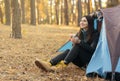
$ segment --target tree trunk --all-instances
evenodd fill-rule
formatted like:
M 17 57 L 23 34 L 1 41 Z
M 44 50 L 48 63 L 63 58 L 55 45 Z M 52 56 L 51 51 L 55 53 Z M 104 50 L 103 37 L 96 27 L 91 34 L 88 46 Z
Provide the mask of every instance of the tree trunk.
M 64 24 L 65 20 L 65 19 L 64 15 L 65 17 L 64 13 L 64 6 L 62 4 L 64 4 L 64 2 L 65 1 L 61 0 L 61 4 L 60 3 L 61 9 L 61 14 L 60 12 L 61 16 L 60 18 L 61 22 L 59 23 Z
M 56 0 L 55 2 L 55 6 L 56 18 L 56 24 L 59 25 L 59 0 Z
M 95 10 L 98 10 L 98 6 L 96 0 L 94 0 L 95 8 Z
M 49 18 L 50 20 L 49 15 L 49 10 L 48 10 L 46 11 L 47 19 L 46 20 L 48 24 L 50 23 Z M 49 9 L 49 6 L 47 6 L 48 8 Z
M 0 21 L 3 25 L 3 13 L 1 7 L 0 8 Z
M 88 4 L 87 8 L 88 10 L 88 14 L 90 14 L 90 0 L 88 0 Z
M 52 17 L 51 19 L 52 13 L 51 15 L 52 11 L 52 7 L 51 9 L 52 5 L 51 7 L 52 3 L 51 4 L 52 0 L 49 0 L 48 5 L 48 9 L 47 13 L 48 17 L 47 16 L 48 20 L 48 24 L 51 24 Z
M 80 26 L 80 21 L 82 17 L 82 9 L 81 0 L 78 0 L 78 26 Z
M 75 12 L 76 14 L 75 10 L 76 12 L 75 7 L 76 5 L 74 4 L 76 4 L 74 0 L 73 0 L 71 6 L 71 14 L 72 18 L 71 16 L 72 20 L 72 24 L 75 24 L 76 22 L 76 15 Z
M 52 16 L 53 14 L 52 9 L 53 11 L 52 7 L 53 3 L 52 5 L 52 0 L 51 0 L 50 9 L 51 13 L 50 11 L 50 24 L 52 24 Z
M 99 0 L 99 6 L 101 10 L 102 7 L 101 0 Z
M 68 4 L 67 0 L 64 0 L 64 15 L 65 21 L 65 25 L 69 25 L 69 21 L 68 12 Z
M 37 21 L 39 25 L 41 23 L 40 16 L 40 11 L 39 7 L 40 3 L 40 0 L 37 0 Z
M 37 21 L 39 25 L 40 23 L 40 18 L 39 7 L 37 5 Z
M 6 19 L 5 23 L 6 25 L 10 25 L 11 24 L 11 20 L 10 7 L 10 0 L 4 0 L 5 6 L 5 19 Z
M 73 13 L 74 8 L 74 4 L 75 3 L 71 4 L 71 13 L 70 17 L 71 15 L 70 19 L 73 25 L 74 21 L 74 11 Z
M 21 14 L 20 1 L 16 0 L 12 0 L 12 35 L 11 33 L 13 39 L 14 38 L 22 38 L 21 31 Z
M 85 10 L 84 14 L 86 15 L 88 12 L 87 13 L 87 8 L 88 4 L 87 6 L 87 0 L 85 0 L 85 5 L 84 10 Z
M 90 14 L 92 11 L 92 0 L 88 0 L 88 8 L 87 6 L 88 10 L 88 14 Z
M 111 3 L 115 6 L 119 4 L 119 1 L 117 0 L 111 0 Z
M 25 24 L 26 19 L 25 18 L 25 0 L 21 0 L 21 8 L 22 12 L 21 10 L 22 14 L 22 24 Z
M 119 0 L 108 0 L 107 5 L 107 7 L 113 7 L 118 5 L 119 4 Z
M 36 11 L 35 0 L 30 0 L 31 13 L 31 23 L 29 24 L 33 25 L 36 25 Z

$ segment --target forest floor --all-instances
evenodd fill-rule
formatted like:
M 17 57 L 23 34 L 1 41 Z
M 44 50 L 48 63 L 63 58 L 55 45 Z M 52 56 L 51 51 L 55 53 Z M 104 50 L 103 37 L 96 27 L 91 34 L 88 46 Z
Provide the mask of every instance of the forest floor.
M 37 59 L 48 60 L 57 55 L 56 50 L 68 40 L 71 33 L 75 33 L 74 34 L 80 29 L 78 27 L 66 26 L 47 25 L 29 26 L 31 25 L 22 25 L 22 39 L 14 39 L 10 37 L 11 29 L 11 27 L 9 26 L 4 25 L 0 25 L 0 81 L 104 81 L 104 80 L 97 78 L 94 79 L 88 78 L 85 77 L 85 72 L 76 66 L 71 63 L 68 67 L 59 70 L 54 72 L 45 72 L 35 66 L 34 61 Z

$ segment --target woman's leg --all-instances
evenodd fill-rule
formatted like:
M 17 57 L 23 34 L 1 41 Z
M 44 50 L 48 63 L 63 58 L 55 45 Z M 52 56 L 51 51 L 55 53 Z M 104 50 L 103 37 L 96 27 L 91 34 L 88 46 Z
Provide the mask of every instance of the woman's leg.
M 62 60 L 64 60 L 64 59 L 68 53 L 70 51 L 68 50 L 67 50 L 57 56 L 50 60 L 50 62 L 46 62 L 41 60 L 37 60 L 35 61 L 35 65 L 39 68 L 45 71 L 53 71 L 57 68 L 51 66 L 55 65 Z
M 80 45 L 74 45 L 73 47 L 66 56 L 64 60 L 64 63 L 67 64 L 68 64 L 78 57 L 80 51 L 79 46 Z
M 79 56 L 75 58 L 72 62 L 74 64 L 79 67 L 82 67 L 83 65 L 83 64 L 80 58 L 79 57 Z
M 58 63 L 62 60 L 64 60 L 64 59 L 67 55 L 70 50 L 69 49 L 60 54 L 50 60 L 50 62 L 52 65 L 56 65 Z
M 88 64 L 92 56 L 91 52 L 90 52 L 78 45 L 75 45 L 67 55 L 64 60 L 65 64 L 70 64 L 68 63 L 72 62 L 76 65 L 80 67 L 84 66 L 84 65 Z
M 70 63 L 71 62 L 72 62 L 76 65 L 80 67 L 81 67 L 87 64 L 90 59 L 92 54 L 90 53 L 89 52 L 78 45 L 77 45 L 73 46 L 73 48 L 71 50 L 67 50 L 61 54 L 50 60 L 50 63 L 53 65 L 55 65 L 62 60 L 64 60 L 64 64 L 66 65 Z M 35 63 L 37 66 L 38 67 L 46 71 L 50 71 L 54 69 L 51 68 L 51 65 L 44 63 L 46 62 L 40 61 L 35 61 Z

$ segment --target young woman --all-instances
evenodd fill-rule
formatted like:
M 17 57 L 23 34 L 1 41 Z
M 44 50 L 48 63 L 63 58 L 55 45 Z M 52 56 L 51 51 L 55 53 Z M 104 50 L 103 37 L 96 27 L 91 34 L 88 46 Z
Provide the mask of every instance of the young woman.
M 39 60 L 36 60 L 35 63 L 38 68 L 40 68 L 45 71 L 52 71 L 55 69 L 51 67 L 54 66 L 61 62 L 62 60 L 63 65 L 66 66 L 71 62 L 79 67 L 81 67 L 86 66 L 89 62 L 94 52 L 95 51 L 99 36 L 99 32 L 95 31 L 93 25 L 94 27 L 94 19 L 90 16 L 85 16 L 83 17 L 82 18 L 80 22 L 80 29 L 76 36 L 73 36 L 69 39 L 73 42 L 73 46 L 71 50 L 67 50 L 53 58 L 48 62 L 45 62 L 41 60 L 37 61 Z

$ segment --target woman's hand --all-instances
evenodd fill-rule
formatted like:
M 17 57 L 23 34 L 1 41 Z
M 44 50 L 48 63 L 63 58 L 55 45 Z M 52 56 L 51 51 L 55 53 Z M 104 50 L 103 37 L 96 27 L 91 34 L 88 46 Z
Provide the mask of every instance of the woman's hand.
M 74 38 L 76 34 L 70 34 L 70 40 L 73 36 Z
M 71 41 L 72 38 L 75 37 L 75 34 L 70 34 L 70 36 L 69 40 Z
M 78 37 L 74 36 L 75 37 L 71 37 L 70 41 L 71 40 L 72 43 L 73 41 L 73 44 L 77 44 L 80 43 L 80 39 Z

